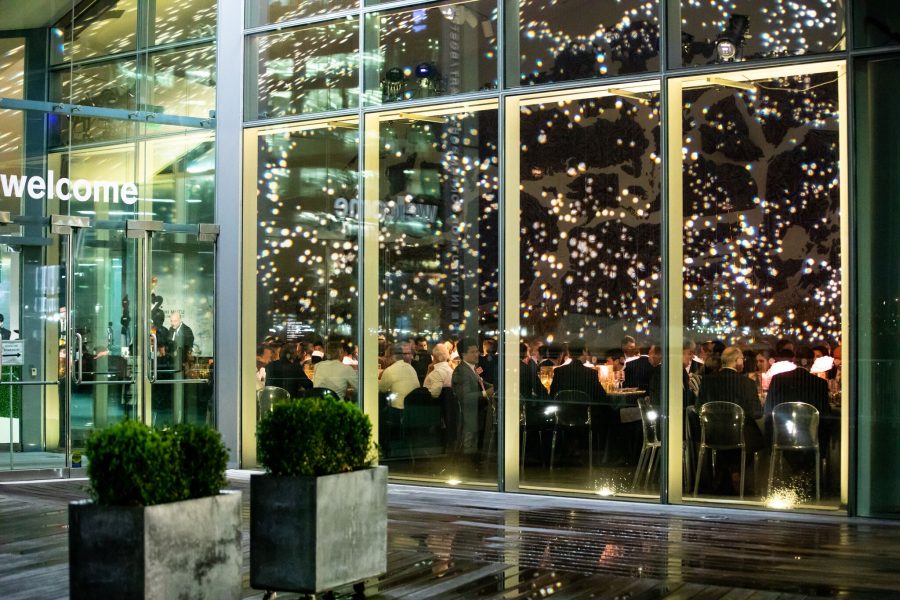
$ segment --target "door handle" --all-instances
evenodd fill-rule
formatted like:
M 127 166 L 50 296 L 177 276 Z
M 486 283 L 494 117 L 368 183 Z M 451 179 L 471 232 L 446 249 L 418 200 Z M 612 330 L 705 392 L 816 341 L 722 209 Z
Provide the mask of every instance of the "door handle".
M 148 370 L 148 378 L 151 383 L 155 383 L 158 375 L 158 360 L 157 356 L 158 350 L 158 345 L 157 334 L 151 333 L 149 337 L 150 344 L 149 351 L 150 368 Z
M 83 336 L 79 333 L 75 333 L 75 338 L 76 342 L 75 347 L 75 354 L 74 358 L 77 363 L 77 367 L 75 375 L 75 383 L 80 385 L 83 380 Z

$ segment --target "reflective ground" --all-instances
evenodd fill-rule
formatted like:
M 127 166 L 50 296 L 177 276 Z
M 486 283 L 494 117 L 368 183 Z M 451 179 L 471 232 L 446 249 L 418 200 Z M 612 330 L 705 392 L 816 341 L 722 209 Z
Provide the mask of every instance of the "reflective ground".
M 615 599 L 791 599 L 817 597 L 900 599 L 900 523 L 835 517 L 706 508 L 664 507 L 612 502 L 393 485 L 389 493 L 389 571 L 384 577 L 366 581 L 366 598 L 606 598 Z M 0 484 L 0 598 L 65 598 L 68 591 L 65 502 L 84 495 L 85 480 L 47 483 Z M 248 494 L 247 472 L 230 472 L 232 486 Z M 245 598 L 262 598 L 262 591 L 245 589 Z M 352 589 L 337 590 L 337 597 L 352 597 Z M 245 528 L 250 507 L 245 496 Z

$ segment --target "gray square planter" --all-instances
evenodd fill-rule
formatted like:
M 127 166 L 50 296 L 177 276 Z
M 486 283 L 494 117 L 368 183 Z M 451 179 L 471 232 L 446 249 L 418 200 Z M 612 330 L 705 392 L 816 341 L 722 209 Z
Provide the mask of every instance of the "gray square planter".
M 387 563 L 387 468 L 381 466 L 363 470 L 321 477 L 278 477 L 260 474 L 251 476 L 250 549 L 250 578 L 252 587 L 259 590 L 317 593 L 386 573 Z
M 70 595 L 73 600 L 104 598 L 130 599 L 137 598 L 169 599 L 178 598 L 239 599 L 241 595 L 241 492 L 225 492 L 216 496 L 144 507 L 100 507 L 87 500 L 69 504 L 69 541 Z

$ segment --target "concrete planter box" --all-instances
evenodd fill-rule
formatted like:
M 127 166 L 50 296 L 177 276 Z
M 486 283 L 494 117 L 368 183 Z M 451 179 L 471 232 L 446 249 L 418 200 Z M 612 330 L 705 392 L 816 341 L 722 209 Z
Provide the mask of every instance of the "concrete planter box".
M 251 586 L 258 590 L 318 593 L 386 573 L 387 563 L 387 468 L 381 466 L 363 470 L 321 477 L 278 477 L 260 474 L 251 476 L 250 571 Z
M 241 595 L 241 493 L 224 492 L 216 496 L 144 507 L 104 507 L 85 501 L 71 503 L 69 507 L 69 542 L 70 594 L 72 599 L 116 598 L 120 599 L 143 598 L 163 599 L 178 598 L 239 599 Z

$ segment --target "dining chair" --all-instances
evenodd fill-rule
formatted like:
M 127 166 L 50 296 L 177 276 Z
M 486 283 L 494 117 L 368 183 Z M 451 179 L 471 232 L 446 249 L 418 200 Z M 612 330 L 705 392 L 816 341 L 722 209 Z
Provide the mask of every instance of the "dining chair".
M 545 401 L 531 399 L 523 397 L 520 401 L 520 471 L 524 473 L 528 436 L 537 433 L 539 446 L 539 454 L 542 468 L 544 465 L 544 431 L 552 431 L 556 424 L 554 404 L 549 404 Z
M 821 465 L 819 441 L 818 435 L 820 415 L 818 410 L 812 405 L 801 402 L 785 402 L 775 406 L 772 412 L 773 428 L 772 454 L 770 463 L 767 490 L 771 493 L 775 470 L 776 458 L 779 463 L 783 473 L 783 451 L 813 451 L 815 456 L 816 501 L 820 500 L 820 475 Z
M 553 404 L 549 404 L 544 414 L 553 419 L 553 431 L 551 441 L 550 470 L 554 470 L 555 454 L 558 435 L 561 429 L 587 428 L 589 467 L 590 476 L 593 477 L 593 430 L 591 412 L 590 399 L 586 393 L 576 390 L 561 390 L 553 398 Z
M 710 449 L 713 475 L 715 472 L 716 456 L 717 450 L 730 450 L 739 449 L 741 453 L 740 472 L 740 498 L 743 500 L 745 476 L 746 446 L 743 433 L 744 411 L 740 406 L 732 402 L 717 401 L 705 403 L 700 409 L 699 416 L 701 428 L 701 438 L 694 482 L 693 497 L 697 496 L 706 451 Z
M 291 400 L 290 392 L 282 388 L 273 386 L 267 386 L 257 391 L 257 423 L 266 413 L 270 412 L 276 403 Z
M 658 426 L 659 420 L 659 413 L 652 405 L 649 397 L 641 397 L 637 401 L 641 417 L 643 442 L 637 465 L 635 469 L 632 486 L 632 490 L 636 490 L 639 477 L 643 468 L 647 469 L 643 485 L 644 489 L 648 486 L 652 472 L 658 464 L 660 453 L 661 443 Z

